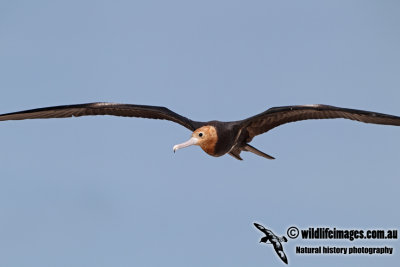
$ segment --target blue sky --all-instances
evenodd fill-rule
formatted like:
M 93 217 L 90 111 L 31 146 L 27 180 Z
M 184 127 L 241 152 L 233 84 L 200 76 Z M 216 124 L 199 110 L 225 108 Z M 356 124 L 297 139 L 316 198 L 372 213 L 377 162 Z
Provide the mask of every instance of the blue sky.
M 283 266 L 272 248 L 258 243 L 262 235 L 252 224 L 257 221 L 282 236 L 292 224 L 302 228 L 323 226 L 351 229 L 399 229 L 398 203 L 400 144 L 398 127 L 370 125 L 343 120 L 310 121 L 285 125 L 254 139 L 252 145 L 277 158 L 272 161 L 243 152 L 244 161 L 240 162 L 228 156 L 213 159 L 196 146 L 172 153 L 172 146 L 188 139 L 191 132 L 172 122 L 112 117 L 87 117 L 83 118 L 2 122 L 0 126 L 1 149 L 0 158 L 0 266 Z M 194 120 L 239 120 L 275 106 L 320 103 L 400 115 L 400 50 L 399 19 L 400 5 L 397 1 L 61 1 L 4 1 L 0 3 L 0 113 L 45 106 L 104 101 L 165 106 Z M 393 266 L 399 262 L 399 241 L 316 242 L 333 246 L 389 246 L 395 248 L 395 256 L 298 256 L 294 247 L 310 243 L 296 239 L 283 244 L 291 266 Z

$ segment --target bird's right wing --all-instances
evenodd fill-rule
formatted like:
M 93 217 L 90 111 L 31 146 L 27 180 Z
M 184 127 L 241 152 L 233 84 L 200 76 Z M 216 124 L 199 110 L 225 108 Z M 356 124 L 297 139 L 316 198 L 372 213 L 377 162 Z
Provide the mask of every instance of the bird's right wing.
M 288 264 L 288 260 L 286 255 L 283 250 L 283 248 L 284 247 L 280 246 L 279 247 L 274 245 L 275 250 L 278 255 L 282 261 L 286 263 L 287 264 Z
M 172 121 L 181 125 L 192 131 L 204 125 L 200 122 L 193 121 L 172 111 L 165 107 L 141 105 L 111 103 L 99 102 L 97 103 L 92 103 L 72 105 L 54 106 L 9 113 L 0 115 L 0 121 L 32 119 L 61 118 L 97 115 L 107 115 L 127 117 L 135 117 L 166 120 Z

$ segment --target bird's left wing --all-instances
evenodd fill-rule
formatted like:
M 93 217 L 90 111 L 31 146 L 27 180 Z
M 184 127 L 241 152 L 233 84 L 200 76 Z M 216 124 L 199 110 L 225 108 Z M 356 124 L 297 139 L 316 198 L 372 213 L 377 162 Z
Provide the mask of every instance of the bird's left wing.
M 316 104 L 318 105 L 302 105 L 277 107 L 271 108 L 257 115 L 251 117 L 239 122 L 243 132 L 243 130 L 247 131 L 247 135 L 246 142 L 250 142 L 254 136 L 264 133 L 274 128 L 283 124 L 297 121 L 313 119 L 328 119 L 341 118 L 359 121 L 366 123 L 400 126 L 400 117 L 391 115 L 367 111 L 354 109 L 343 108 L 326 105 Z
M 40 108 L 4 114 L 0 115 L 0 121 L 13 120 L 35 119 L 56 118 L 62 118 L 97 115 L 107 115 L 129 117 L 135 117 L 166 120 L 172 121 L 181 125 L 193 131 L 203 124 L 200 122 L 193 121 L 174 112 L 165 107 L 141 105 L 111 103 L 99 102 L 97 103 L 92 103 L 72 105 L 66 105 Z

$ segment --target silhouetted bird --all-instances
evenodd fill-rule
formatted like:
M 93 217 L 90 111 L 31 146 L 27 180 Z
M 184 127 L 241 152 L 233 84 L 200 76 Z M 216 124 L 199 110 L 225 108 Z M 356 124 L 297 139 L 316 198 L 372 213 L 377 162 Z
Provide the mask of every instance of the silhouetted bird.
M 273 245 L 276 252 L 280 258 L 284 263 L 288 264 L 288 261 L 286 256 L 283 250 L 283 246 L 282 246 L 281 242 L 287 242 L 287 238 L 285 236 L 281 237 L 276 236 L 271 230 L 267 229 L 261 225 L 256 223 L 253 224 L 261 231 L 265 234 L 265 235 L 266 236 L 261 238 L 260 243 L 267 243 L 268 241 Z

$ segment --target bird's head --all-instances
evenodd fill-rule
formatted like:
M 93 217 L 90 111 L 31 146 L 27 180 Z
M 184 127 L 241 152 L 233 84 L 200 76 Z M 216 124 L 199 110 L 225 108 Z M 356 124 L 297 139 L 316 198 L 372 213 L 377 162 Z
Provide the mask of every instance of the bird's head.
M 264 237 L 262 237 L 259 243 L 266 243 L 268 241 L 268 237 L 266 236 Z
M 215 153 L 215 146 L 218 140 L 218 137 L 217 132 L 215 127 L 207 125 L 199 128 L 195 130 L 192 134 L 191 138 L 187 141 L 181 144 L 175 145 L 173 148 L 174 152 L 179 149 L 193 145 L 198 145 L 208 154 L 213 156 Z

